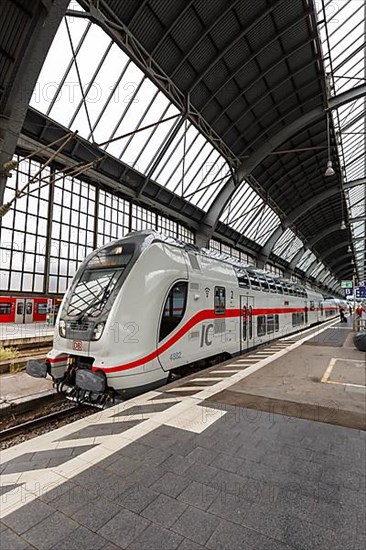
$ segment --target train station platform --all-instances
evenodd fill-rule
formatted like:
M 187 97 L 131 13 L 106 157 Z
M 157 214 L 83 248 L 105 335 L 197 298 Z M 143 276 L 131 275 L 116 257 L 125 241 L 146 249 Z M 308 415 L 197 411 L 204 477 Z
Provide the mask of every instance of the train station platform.
M 366 541 L 365 472 L 366 446 L 364 418 L 365 414 L 365 355 L 353 348 L 351 330 L 334 320 L 320 327 L 278 340 L 236 359 L 217 365 L 131 400 L 5 450 L 1 454 L 1 530 L 2 548 L 73 549 L 78 548 L 150 550 L 247 549 L 276 550 L 303 549 L 362 550 Z
M 24 324 L 10 323 L 0 323 L 0 346 L 7 345 L 13 345 L 15 346 L 20 343 L 27 342 L 35 342 L 43 340 L 45 337 L 53 335 L 54 331 L 54 326 L 41 322 L 43 323 L 28 323 Z
M 42 379 L 32 378 L 24 372 L 19 373 L 9 374 L 0 376 L 0 418 L 13 413 L 14 411 L 27 410 L 36 404 L 48 399 L 51 396 L 55 395 L 56 391 L 53 387 L 53 383 L 50 378 Z

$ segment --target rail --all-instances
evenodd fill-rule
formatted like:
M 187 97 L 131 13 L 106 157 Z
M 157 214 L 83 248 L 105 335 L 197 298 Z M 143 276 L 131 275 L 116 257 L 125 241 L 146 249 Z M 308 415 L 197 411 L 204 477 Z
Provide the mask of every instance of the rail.
M 53 422 L 58 421 L 73 415 L 81 410 L 81 406 L 78 405 L 50 413 L 15 425 L 5 429 L 0 432 L 0 442 L 2 442 L 29 431 L 41 427 L 46 426 L 53 423 Z

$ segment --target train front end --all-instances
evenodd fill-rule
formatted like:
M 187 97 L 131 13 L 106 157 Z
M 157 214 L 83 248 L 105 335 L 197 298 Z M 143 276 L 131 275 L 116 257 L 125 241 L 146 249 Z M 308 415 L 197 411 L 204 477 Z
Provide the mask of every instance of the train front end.
M 50 375 L 53 379 L 59 392 L 69 398 L 80 402 L 103 406 L 108 399 L 114 396 L 114 388 L 104 367 L 115 363 L 124 354 L 123 345 L 126 349 L 125 354 L 133 355 L 134 350 L 125 345 L 125 340 L 118 332 L 119 327 L 135 321 L 131 317 L 131 307 L 121 309 L 121 302 L 126 294 L 131 294 L 131 278 L 129 274 L 151 240 L 152 236 L 141 235 L 128 237 L 104 246 L 92 253 L 82 264 L 65 296 L 60 308 L 55 327 L 53 350 L 48 354 L 46 364 L 30 361 L 27 366 L 28 374 L 38 377 Z

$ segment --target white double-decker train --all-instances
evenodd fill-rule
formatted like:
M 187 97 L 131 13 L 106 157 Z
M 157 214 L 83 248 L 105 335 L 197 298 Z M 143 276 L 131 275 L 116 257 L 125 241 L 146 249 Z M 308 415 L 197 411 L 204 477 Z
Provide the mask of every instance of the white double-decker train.
M 132 394 L 156 387 L 167 381 L 170 373 L 176 369 L 212 358 L 226 358 L 246 351 L 260 344 L 292 333 L 337 315 L 339 305 L 335 299 L 324 300 L 321 294 L 224 256 L 161 235 L 154 231 L 140 231 L 104 246 L 91 253 L 81 265 L 61 304 L 55 327 L 54 346 L 45 364 L 30 362 L 27 371 L 34 376 L 44 376 L 48 373 L 55 379 L 60 389 L 80 399 L 101 402 L 111 393 Z

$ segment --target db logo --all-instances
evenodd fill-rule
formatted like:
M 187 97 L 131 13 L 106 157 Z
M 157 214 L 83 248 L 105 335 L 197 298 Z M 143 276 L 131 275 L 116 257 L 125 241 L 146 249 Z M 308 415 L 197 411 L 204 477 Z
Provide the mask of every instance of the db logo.
M 73 341 L 72 346 L 73 350 L 77 351 L 81 351 L 82 349 L 82 342 L 80 341 Z

